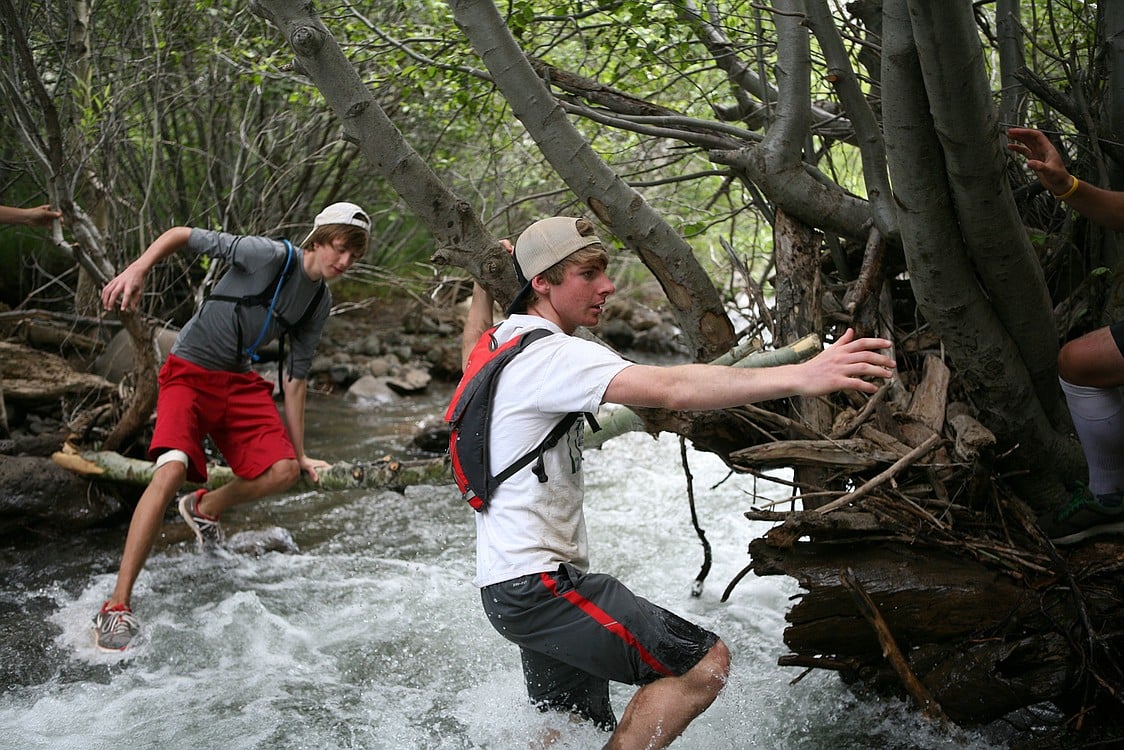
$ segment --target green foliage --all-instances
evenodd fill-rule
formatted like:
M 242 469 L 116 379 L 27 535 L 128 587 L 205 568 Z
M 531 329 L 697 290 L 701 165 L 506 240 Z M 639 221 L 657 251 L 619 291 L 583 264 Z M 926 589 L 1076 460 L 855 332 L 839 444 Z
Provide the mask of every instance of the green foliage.
M 91 180 L 81 195 L 86 208 L 97 210 L 120 267 L 170 225 L 191 224 L 233 231 L 298 236 L 323 204 L 338 199 L 356 200 L 378 218 L 370 261 L 383 269 L 405 269 L 430 257 L 433 241 L 351 144 L 342 141 L 338 122 L 315 87 L 291 68 L 292 55 L 277 30 L 234 0 L 100 3 L 91 19 L 89 53 L 84 59 L 68 46 L 73 31 L 58 5 L 35 0 L 26 8 L 37 62 L 69 129 L 70 157 Z M 543 160 L 492 83 L 476 75 L 483 66 L 452 20 L 451 10 L 444 0 L 355 3 L 347 1 L 315 8 L 387 113 L 426 162 L 502 237 L 512 236 L 533 219 L 552 212 L 586 212 Z M 498 7 L 526 53 L 564 71 L 702 123 L 717 121 L 716 111 L 738 103 L 734 87 L 684 13 L 685 3 L 642 0 L 509 0 Z M 719 240 L 727 240 L 757 274 L 770 267 L 769 205 L 749 186 L 719 169 L 704 148 L 570 115 L 595 150 L 680 231 L 717 277 L 729 275 L 729 262 Z M 1049 79 L 1069 86 L 1086 85 L 1094 98 L 1100 95 L 1097 75 L 1081 77 L 1065 57 L 1069 50 L 1089 50 L 1080 69 L 1097 72 L 1103 65 L 1095 50 L 1096 6 L 1071 1 L 1024 4 L 1028 63 Z M 748 0 L 695 4 L 729 38 L 730 50 L 752 73 L 772 78 L 777 37 L 768 8 Z M 847 191 L 866 194 L 856 146 L 819 135 L 809 140 L 807 159 Z M 833 104 L 835 96 L 813 38 L 813 99 Z M 554 85 L 554 91 L 568 101 L 606 113 L 608 108 Z M 993 5 L 978 6 L 982 35 L 994 34 Z M 853 62 L 862 29 L 852 25 L 845 34 Z M 877 81 L 860 78 L 877 105 Z M 16 142 L 10 123 L 0 111 L 0 127 Z M 768 123 L 730 123 L 751 130 Z M 1049 115 L 1037 104 L 1033 117 Z

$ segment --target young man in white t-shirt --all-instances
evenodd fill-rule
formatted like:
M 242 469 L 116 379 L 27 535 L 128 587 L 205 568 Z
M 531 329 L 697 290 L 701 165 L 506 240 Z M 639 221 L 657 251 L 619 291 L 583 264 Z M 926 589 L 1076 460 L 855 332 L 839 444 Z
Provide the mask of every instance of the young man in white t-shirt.
M 569 711 L 613 732 L 606 748 L 665 747 L 714 701 L 727 679 L 730 655 L 720 637 L 635 595 L 612 576 L 589 573 L 582 474 L 582 423 L 579 419 L 563 438 L 543 455 L 543 482 L 528 465 L 494 490 L 484 511 L 477 513 L 477 575 L 484 609 L 496 631 L 520 646 L 528 694 L 543 710 Z M 887 339 L 855 339 L 851 330 L 816 357 L 801 364 L 755 369 L 691 364 L 667 367 L 632 364 L 599 344 L 571 336 L 579 326 L 595 326 L 614 287 L 606 272 L 608 258 L 591 224 L 582 218 L 554 217 L 534 223 L 519 238 L 512 255 L 524 288 L 493 335 L 498 345 L 529 328 L 547 328 L 554 333 L 530 344 L 500 373 L 492 403 L 490 435 L 491 472 L 498 472 L 535 447 L 568 412 L 594 412 L 601 403 L 680 410 L 710 410 L 796 395 L 815 396 L 846 388 L 873 394 L 878 386 L 866 378 L 891 378 L 894 360 L 875 351 L 892 346 Z M 491 322 L 492 299 L 478 284 L 465 328 L 465 353 Z M 640 685 L 618 723 L 609 702 L 608 681 Z

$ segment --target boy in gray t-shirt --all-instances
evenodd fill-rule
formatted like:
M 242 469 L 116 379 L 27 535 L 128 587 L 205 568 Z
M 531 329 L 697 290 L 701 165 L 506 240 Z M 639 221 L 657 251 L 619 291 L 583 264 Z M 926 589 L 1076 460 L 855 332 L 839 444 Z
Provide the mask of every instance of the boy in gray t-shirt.
M 329 464 L 306 456 L 303 442 L 306 381 L 314 351 L 330 311 L 331 297 L 325 283 L 345 273 L 367 251 L 370 217 L 353 203 L 333 203 L 316 216 L 313 230 L 298 249 L 287 241 L 255 236 L 240 236 L 180 226 L 162 233 L 140 257 L 107 284 L 101 295 L 105 309 L 137 309 L 146 274 L 156 263 L 182 249 L 228 262 L 229 268 L 199 310 L 181 330 L 160 373 L 156 423 L 149 453 L 156 462 L 153 477 L 134 510 L 115 587 L 93 622 L 96 647 L 109 651 L 124 650 L 139 632 L 140 625 L 130 606 L 131 591 L 161 526 L 165 508 L 187 480 L 206 482 L 206 459 L 202 449 L 203 437 L 210 436 L 235 474 L 235 480 L 210 492 L 202 488 L 178 498 L 179 511 L 202 547 L 215 546 L 224 540 L 218 518 L 230 507 L 285 490 L 305 471 L 316 482 L 318 469 Z M 290 342 L 290 355 L 280 363 L 284 413 L 283 421 L 272 399 L 273 386 L 251 370 L 259 347 L 284 335 Z

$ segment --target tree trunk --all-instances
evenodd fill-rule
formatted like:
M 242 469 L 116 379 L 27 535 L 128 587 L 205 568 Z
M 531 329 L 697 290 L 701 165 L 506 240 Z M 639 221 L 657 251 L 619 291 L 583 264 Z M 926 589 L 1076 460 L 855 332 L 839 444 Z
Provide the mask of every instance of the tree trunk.
M 782 341 L 797 338 L 802 332 L 823 330 L 819 300 L 821 291 L 820 256 L 821 238 L 814 231 L 792 219 L 782 210 L 777 210 L 774 228 L 774 251 L 777 269 L 776 298 L 778 332 Z M 794 403 L 795 417 L 805 426 L 821 436 L 830 433 L 833 409 L 820 398 L 795 398 Z M 813 492 L 828 487 L 829 473 L 823 469 L 800 464 L 794 469 L 794 480 L 800 488 Z M 805 495 L 803 502 L 805 508 L 814 507 L 821 501 Z
M 681 326 L 688 346 L 697 360 L 710 360 L 734 345 L 733 331 L 714 286 L 681 236 L 596 155 L 585 138 L 571 125 L 562 109 L 519 48 L 491 0 L 449 0 L 457 24 L 475 48 L 515 113 L 550 163 L 575 194 L 650 269 L 662 287 Z
M 1001 124 L 1021 124 L 1026 122 L 1027 100 L 1027 90 L 1014 74 L 1025 66 L 1025 58 L 1022 47 L 1023 41 L 1020 25 L 1022 21 L 1020 11 L 1020 0 L 996 0 L 996 25 L 1000 72 L 1000 94 L 999 115 Z
M 407 142 L 379 105 L 319 18 L 312 13 L 312 6 L 300 0 L 254 0 L 250 10 L 274 24 L 292 46 L 301 69 L 315 84 L 339 118 L 348 135 L 425 224 L 440 245 L 433 262 L 456 264 L 472 273 L 501 300 L 511 300 L 518 290 L 513 267 L 508 256 L 482 224 L 468 203 L 454 195 Z
M 938 10 L 929 0 L 909 0 L 910 27 L 919 58 L 922 78 L 940 150 L 925 155 L 944 167 L 955 221 L 971 265 L 995 315 L 1015 347 L 1031 381 L 1042 412 L 1056 416 L 1060 395 L 1056 380 L 1057 341 L 1054 336 L 1024 335 L 1028 331 L 1052 331 L 1052 308 L 1043 275 L 1009 190 L 1004 151 L 997 137 L 999 129 L 971 6 L 957 2 Z M 962 83 L 960 96 L 947 96 L 946 81 L 959 79 Z
M 1013 338 L 1031 338 L 1033 329 L 1006 328 L 992 307 L 992 297 L 980 287 L 977 265 L 972 262 L 954 208 L 957 199 L 950 191 L 943 158 L 944 150 L 934 124 L 905 0 L 886 0 L 883 15 L 884 43 L 883 50 L 884 130 L 911 285 L 924 316 L 939 333 L 966 384 L 983 409 L 982 421 L 996 434 L 1001 446 L 1018 448 L 1011 456 L 1012 468 L 1035 467 L 1034 480 L 1020 486 L 1020 491 L 1036 508 L 1054 507 L 1064 494 L 1063 481 L 1072 478 L 1082 464 L 1073 442 L 1065 439 L 1052 427 Z

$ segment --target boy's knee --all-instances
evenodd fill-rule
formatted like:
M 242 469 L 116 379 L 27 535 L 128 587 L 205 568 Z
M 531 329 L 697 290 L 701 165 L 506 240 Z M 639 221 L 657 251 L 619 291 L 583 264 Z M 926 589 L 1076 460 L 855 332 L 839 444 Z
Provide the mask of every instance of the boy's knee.
M 289 487 L 297 482 L 300 477 L 300 466 L 298 461 L 294 459 L 285 459 L 273 465 L 270 470 L 274 477 L 274 481 L 284 489 Z
M 719 640 L 685 676 L 691 677 L 697 687 L 712 695 L 711 701 L 724 686 L 729 675 L 731 658 L 730 651 L 723 641 Z
M 724 641 L 719 640 L 710 650 L 704 659 L 711 660 L 711 670 L 715 676 L 720 678 L 724 681 L 728 677 L 731 664 L 731 655 L 727 646 Z
M 160 484 L 177 488 L 185 482 L 187 477 L 187 464 L 173 457 L 171 459 L 158 460 L 154 466 L 151 483 Z M 161 459 L 169 453 L 182 453 L 178 451 L 163 453 Z
M 1059 376 L 1066 381 L 1078 385 L 1082 385 L 1084 359 L 1082 349 L 1079 341 L 1071 341 L 1062 346 L 1057 359 Z

